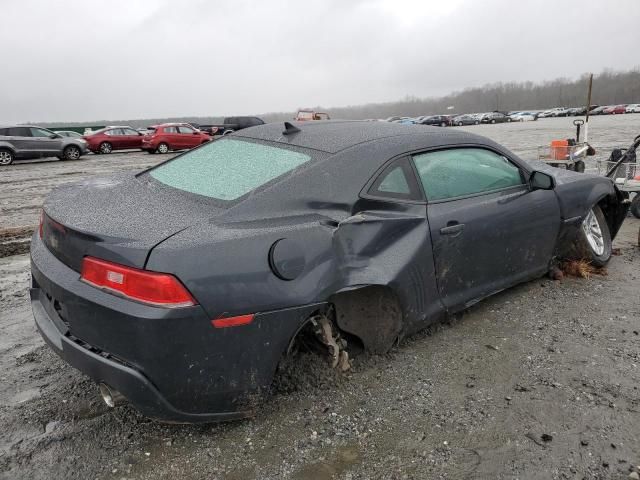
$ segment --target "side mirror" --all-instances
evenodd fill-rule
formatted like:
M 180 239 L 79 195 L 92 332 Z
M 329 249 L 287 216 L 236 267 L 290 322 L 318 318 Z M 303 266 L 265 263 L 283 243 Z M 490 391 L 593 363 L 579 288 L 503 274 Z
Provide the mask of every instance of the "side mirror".
M 532 191 L 535 190 L 552 190 L 554 187 L 554 180 L 552 176 L 547 174 L 540 171 L 535 171 L 530 175 L 529 182 Z
M 198 131 L 193 131 L 194 136 L 195 135 L 198 135 L 202 132 Z

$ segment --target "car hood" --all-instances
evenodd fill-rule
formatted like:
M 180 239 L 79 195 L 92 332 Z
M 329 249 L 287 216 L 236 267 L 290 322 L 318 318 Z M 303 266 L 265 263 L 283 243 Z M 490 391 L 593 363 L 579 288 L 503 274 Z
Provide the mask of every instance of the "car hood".
M 82 182 L 59 187 L 48 196 L 44 204 L 45 219 L 43 231 L 43 241 L 58 258 L 73 269 L 80 271 L 83 256 L 89 255 L 143 269 L 150 250 L 157 244 L 183 229 L 203 221 L 219 213 L 222 209 L 173 189 L 162 186 L 130 173 L 101 178 L 92 178 Z

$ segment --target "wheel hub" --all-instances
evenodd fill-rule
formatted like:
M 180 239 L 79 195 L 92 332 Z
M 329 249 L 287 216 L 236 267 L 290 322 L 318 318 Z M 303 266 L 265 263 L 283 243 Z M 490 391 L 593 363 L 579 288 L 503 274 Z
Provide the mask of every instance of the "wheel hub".
M 591 209 L 582 223 L 582 227 L 588 242 L 595 254 L 599 256 L 604 253 L 604 240 L 601 228 L 597 218 Z

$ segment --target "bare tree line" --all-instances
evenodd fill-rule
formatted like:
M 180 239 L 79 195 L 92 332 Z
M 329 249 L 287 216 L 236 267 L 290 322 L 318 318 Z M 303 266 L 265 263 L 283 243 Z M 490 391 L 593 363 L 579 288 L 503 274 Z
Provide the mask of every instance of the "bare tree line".
M 410 116 L 450 113 L 455 114 L 492 111 L 537 110 L 561 106 L 570 107 L 586 105 L 587 97 L 588 74 L 584 74 L 577 79 L 561 78 L 539 83 L 530 82 L 499 82 L 455 92 L 443 97 L 433 98 L 420 98 L 409 96 L 400 101 L 330 108 L 319 106 L 311 107 L 318 111 L 327 111 L 333 119 L 357 119 L 384 118 L 395 115 Z M 602 105 L 625 103 L 640 103 L 640 66 L 628 71 L 620 71 L 606 70 L 594 76 L 592 103 Z M 167 122 L 192 122 L 202 124 L 222 123 L 223 117 L 213 116 L 211 117 L 183 117 L 109 121 L 54 123 L 58 126 L 71 125 L 88 125 L 125 124 L 138 127 Z M 256 114 L 267 122 L 289 120 L 295 116 L 295 112 L 274 112 L 263 114 Z

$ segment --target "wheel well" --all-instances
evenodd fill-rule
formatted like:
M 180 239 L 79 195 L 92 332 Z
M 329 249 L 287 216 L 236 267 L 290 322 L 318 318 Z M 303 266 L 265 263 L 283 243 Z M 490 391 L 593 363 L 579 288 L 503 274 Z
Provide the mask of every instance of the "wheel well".
M 7 146 L 0 146 L 0 151 L 4 151 L 2 150 L 9 151 L 15 158 L 16 154 L 15 151 L 11 148 Z
M 403 314 L 400 302 L 396 294 L 390 287 L 379 285 L 369 285 L 335 294 L 328 301 L 335 307 L 335 319 L 338 327 L 348 333 L 356 336 L 361 340 L 366 350 L 375 353 L 386 353 L 394 344 L 402 331 L 403 321 Z

